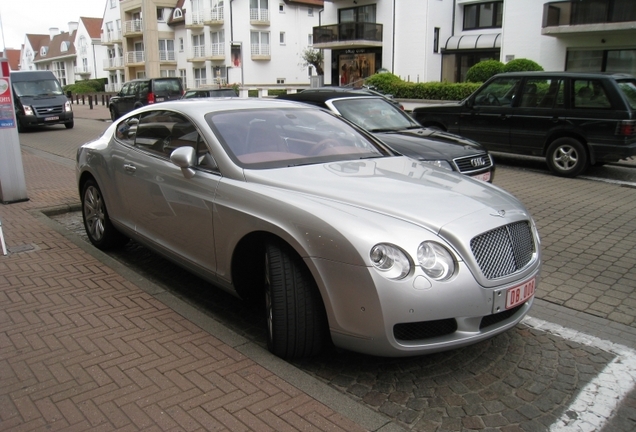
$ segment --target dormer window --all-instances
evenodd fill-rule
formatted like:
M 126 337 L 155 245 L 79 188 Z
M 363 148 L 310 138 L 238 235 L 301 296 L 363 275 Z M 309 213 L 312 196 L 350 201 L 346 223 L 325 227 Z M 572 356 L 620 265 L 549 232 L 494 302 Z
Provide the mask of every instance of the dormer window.
M 66 41 L 63 41 L 60 46 L 60 51 L 63 52 L 67 52 L 70 48 L 70 42 Z
M 173 13 L 173 19 L 178 19 L 183 17 L 183 13 L 181 9 L 180 8 L 176 8 Z
M 48 52 L 48 46 L 42 46 L 40 49 L 40 55 L 42 56 L 46 56 Z

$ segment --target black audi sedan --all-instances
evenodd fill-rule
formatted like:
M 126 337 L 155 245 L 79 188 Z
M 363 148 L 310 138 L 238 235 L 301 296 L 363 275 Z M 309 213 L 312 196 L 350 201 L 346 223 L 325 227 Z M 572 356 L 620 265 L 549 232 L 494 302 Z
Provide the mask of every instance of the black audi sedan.
M 382 97 L 354 92 L 333 91 L 335 92 L 319 91 L 321 92 L 303 92 L 277 96 L 281 99 L 301 102 L 325 108 L 339 115 L 376 136 L 395 151 L 411 158 L 461 173 L 476 179 L 489 182 L 493 181 L 495 168 L 493 160 L 487 150 L 477 142 L 446 132 L 425 128 L 406 113 Z

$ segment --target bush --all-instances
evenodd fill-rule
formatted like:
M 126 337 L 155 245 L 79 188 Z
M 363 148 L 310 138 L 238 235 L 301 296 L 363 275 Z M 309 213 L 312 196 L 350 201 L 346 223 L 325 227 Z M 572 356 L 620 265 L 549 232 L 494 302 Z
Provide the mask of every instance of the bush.
M 537 63 L 531 60 L 522 58 L 520 59 L 516 59 L 512 60 L 506 64 L 505 64 L 503 68 L 503 72 L 513 72 L 536 71 L 543 71 L 544 69 Z
M 104 92 L 105 88 L 105 79 L 95 79 L 91 80 L 87 80 L 77 81 L 76 83 L 64 86 L 63 90 L 66 92 L 70 90 L 74 94 L 86 94 L 93 93 Z
M 504 64 L 497 60 L 486 60 L 476 64 L 469 69 L 466 76 L 466 82 L 484 82 L 493 76 L 499 73 L 503 72 Z

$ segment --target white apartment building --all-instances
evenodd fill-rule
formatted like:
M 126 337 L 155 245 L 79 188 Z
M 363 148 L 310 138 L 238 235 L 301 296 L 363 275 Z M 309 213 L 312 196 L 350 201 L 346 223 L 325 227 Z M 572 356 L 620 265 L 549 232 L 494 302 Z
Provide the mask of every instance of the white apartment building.
M 316 72 L 302 64 L 301 52 L 312 44 L 313 27 L 318 25 L 323 4 L 322 0 L 125 0 L 107 0 L 102 27 L 101 42 L 107 47 L 108 55 L 104 62 L 104 67 L 108 73 L 107 91 L 117 91 L 125 81 L 146 76 L 180 76 L 188 88 L 230 84 L 249 86 L 274 85 L 309 85 L 310 75 Z
M 506 62 L 516 58 L 526 58 L 536 61 L 546 70 L 627 72 L 636 75 L 636 0 L 573 0 L 565 1 L 519 0 L 325 0 L 321 26 L 314 28 L 314 47 L 325 51 L 325 82 L 334 85 L 351 80 L 352 74 L 344 71 L 353 67 L 355 77 L 382 67 L 411 82 L 438 81 L 458 82 L 464 81 L 467 70 L 481 60 L 494 59 Z M 362 71 L 359 65 L 363 61 L 372 66 Z
M 20 70 L 51 70 L 63 86 L 81 80 L 99 78 L 106 78 L 106 73 L 102 66 L 106 51 L 100 40 L 101 18 L 80 17 L 79 21 L 72 21 L 68 23 L 69 28 L 67 32 L 60 31 L 59 28 L 51 28 L 48 35 L 39 35 L 27 34 L 21 51 Z

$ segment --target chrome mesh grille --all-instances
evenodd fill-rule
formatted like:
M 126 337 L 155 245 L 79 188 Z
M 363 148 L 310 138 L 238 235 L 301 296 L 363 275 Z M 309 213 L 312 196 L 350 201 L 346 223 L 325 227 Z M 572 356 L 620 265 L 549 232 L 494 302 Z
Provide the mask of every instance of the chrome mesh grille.
M 34 107 L 38 116 L 49 116 L 62 114 L 64 110 L 64 106 L 62 105 L 52 105 L 54 106 Z
M 535 251 L 535 247 L 531 230 L 528 222 L 524 221 L 507 225 L 487 232 L 473 238 L 470 243 L 472 251 L 482 272 L 487 279 L 494 279 L 511 274 L 521 269 L 530 262 Z

